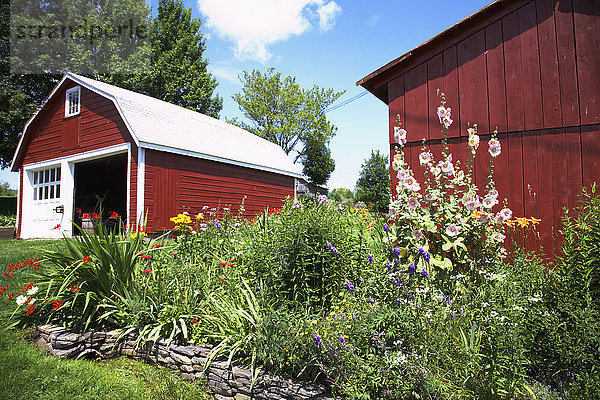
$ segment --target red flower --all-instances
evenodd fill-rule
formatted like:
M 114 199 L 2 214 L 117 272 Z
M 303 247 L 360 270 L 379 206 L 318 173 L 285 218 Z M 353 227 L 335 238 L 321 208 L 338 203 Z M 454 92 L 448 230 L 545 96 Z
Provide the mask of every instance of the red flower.
M 110 217 L 111 219 L 115 219 L 119 218 L 119 214 L 114 211 L 111 211 Z
M 87 263 L 91 262 L 91 257 L 89 256 L 84 256 L 82 261 L 84 262 L 82 263 Z
M 95 219 L 99 219 L 101 218 L 101 214 L 97 213 L 94 212 L 93 214 L 93 218 Z
M 228 265 L 228 263 L 226 262 L 220 262 L 219 265 L 224 266 Z
M 8 299 L 9 301 L 13 299 L 16 293 L 12 293 L 7 297 L 7 301 Z
M 171 253 L 172 256 L 176 256 L 178 254 L 174 253 Z
M 150 269 L 145 269 L 141 271 L 143 272 L 141 273 L 147 274 L 151 273 L 152 270 Z
M 92 216 L 88 213 L 84 213 L 82 216 L 82 219 L 90 219 L 91 217 Z
M 4 294 L 6 291 L 8 287 L 8 284 L 6 284 L 6 285 L 2 287 L 1 285 L 0 288 L 0 294 Z
M 81 289 L 77 286 L 70 286 L 70 291 L 75 292 L 77 292 Z
M 160 244 L 155 244 L 151 247 L 154 248 L 159 248 L 163 246 Z
M 53 300 L 53 309 L 60 309 L 62 307 L 63 303 L 62 301 L 58 300 Z
M 222 279 L 220 279 L 220 283 L 223 283 L 224 284 L 228 282 Z
M 192 322 L 196 324 L 197 322 L 198 324 L 198 320 L 199 321 L 197 317 L 195 317 Z
M 56 225 L 56 226 L 51 229 L 54 230 L 60 229 L 61 225 L 59 224 Z
M 26 315 L 32 314 L 35 310 L 35 308 L 33 304 L 29 304 L 26 312 Z
M 8 275 L 5 271 L 5 273 L 3 273 L 4 277 L 6 278 L 10 277 L 14 275 L 14 273 L 12 272 L 9 274 Z

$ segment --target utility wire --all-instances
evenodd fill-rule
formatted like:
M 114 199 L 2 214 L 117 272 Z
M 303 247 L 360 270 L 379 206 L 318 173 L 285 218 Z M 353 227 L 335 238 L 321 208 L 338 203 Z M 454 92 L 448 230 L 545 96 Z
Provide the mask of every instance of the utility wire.
M 352 97 L 353 98 L 348 99 L 341 103 L 336 105 L 334 105 L 324 110 L 323 113 L 327 113 L 331 111 L 335 110 L 356 100 L 361 97 L 362 97 L 369 93 L 366 90 L 361 93 Z

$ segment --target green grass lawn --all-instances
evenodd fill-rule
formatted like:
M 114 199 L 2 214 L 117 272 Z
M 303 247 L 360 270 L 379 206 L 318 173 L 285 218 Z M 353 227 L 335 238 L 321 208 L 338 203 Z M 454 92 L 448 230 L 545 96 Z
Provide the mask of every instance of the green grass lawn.
M 75 400 L 80 399 L 195 399 L 199 400 L 212 399 L 205 385 L 201 383 L 189 383 L 163 369 L 125 358 L 120 358 L 105 362 L 98 362 L 82 360 L 64 360 L 49 356 L 42 350 L 31 344 L 32 335 L 21 332 L 8 332 L 0 330 L 0 398 L 21 399 Z M 3 273 L 8 265 L 32 258 L 42 258 L 42 249 L 62 248 L 61 241 L 39 241 L 5 240 L 0 242 L 0 269 Z M 0 274 L 0 285 L 10 282 Z M 0 308 L 8 306 L 5 300 L 1 299 Z M 11 280 L 10 284 L 23 284 Z

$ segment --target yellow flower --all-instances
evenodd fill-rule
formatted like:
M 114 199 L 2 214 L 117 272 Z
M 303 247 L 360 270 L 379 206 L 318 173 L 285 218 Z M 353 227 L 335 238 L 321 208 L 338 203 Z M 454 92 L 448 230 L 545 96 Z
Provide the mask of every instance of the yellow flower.
M 471 218 L 479 219 L 482 213 L 481 211 L 473 211 L 471 215 Z
M 538 219 L 534 217 L 532 217 L 531 216 L 530 221 L 532 224 L 533 225 L 539 224 L 541 221 L 541 219 Z
M 512 226 L 514 225 L 516 221 L 514 220 L 508 220 L 504 223 L 508 226 L 510 227 L 514 227 Z
M 516 220 L 517 224 L 521 227 L 526 227 L 528 225 L 529 221 L 528 219 L 523 217 L 518 217 L 520 218 L 516 218 Z

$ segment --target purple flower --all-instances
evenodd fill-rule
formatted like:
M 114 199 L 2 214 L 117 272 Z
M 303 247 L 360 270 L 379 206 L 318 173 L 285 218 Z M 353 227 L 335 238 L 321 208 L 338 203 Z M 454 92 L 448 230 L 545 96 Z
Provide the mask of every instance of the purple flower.
M 453 320 L 455 317 L 456 313 L 454 310 L 451 314 L 451 319 Z
M 389 230 L 389 225 L 384 223 L 383 226 L 384 231 L 387 233 Z
M 429 252 L 425 252 L 423 256 L 425 260 L 425 261 L 429 263 L 430 261 L 430 254 Z
M 374 299 L 370 298 L 368 299 L 371 304 L 374 304 L 375 303 Z
M 318 198 L 318 204 L 322 204 L 328 200 L 327 196 L 325 195 L 319 195 Z
M 370 263 L 374 263 L 374 261 L 373 256 L 369 254 L 367 257 Z
M 391 272 L 392 269 L 392 265 L 389 261 L 386 263 L 386 267 L 389 272 Z
M 322 343 L 321 337 L 316 333 L 314 335 L 314 339 L 317 346 L 320 346 Z
M 399 257 L 401 253 L 401 252 L 400 248 L 396 247 L 395 246 L 394 251 L 395 257 Z
M 347 288 L 350 292 L 353 292 L 355 290 L 355 286 L 348 280 L 346 280 L 345 284 Z
M 215 225 L 217 229 L 220 229 L 221 227 L 221 223 L 220 225 L 219 221 L 215 221 Z
M 428 273 L 426 269 L 424 267 L 422 271 L 422 276 L 424 277 L 428 277 L 429 274 Z
M 415 267 L 414 263 L 411 263 L 409 267 L 409 271 L 411 275 L 414 275 L 416 271 L 416 265 Z
M 257 287 L 256 286 L 258 292 L 261 292 L 261 288 L 258 284 Z
M 345 344 L 346 342 L 346 340 L 344 336 L 342 335 L 344 334 L 340 334 L 339 337 L 341 343 Z
M 339 255 L 339 251 L 334 247 L 333 246 L 331 243 L 327 242 L 327 246 L 333 253 L 337 255 L 338 253 Z

